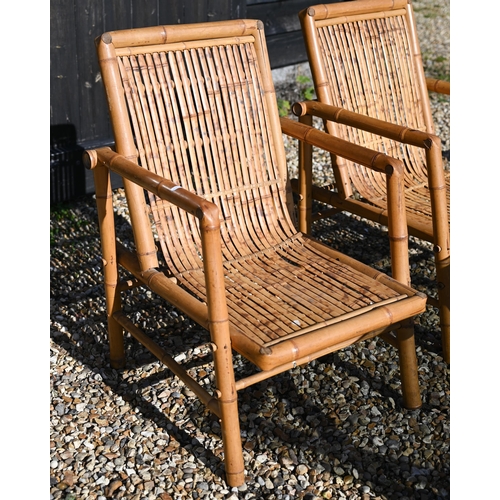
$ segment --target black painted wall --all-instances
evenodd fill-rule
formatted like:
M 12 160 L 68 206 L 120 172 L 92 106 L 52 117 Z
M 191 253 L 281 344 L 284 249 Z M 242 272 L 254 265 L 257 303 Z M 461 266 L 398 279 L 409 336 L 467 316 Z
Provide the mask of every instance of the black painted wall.
M 297 14 L 302 9 L 320 2 L 303 0 L 50 0 L 50 98 L 51 150 L 51 201 L 55 202 L 70 199 L 89 190 L 80 160 L 83 148 L 112 144 L 112 133 L 109 124 L 107 108 L 94 46 L 94 39 L 105 31 L 154 25 L 199 22 L 239 18 L 261 19 L 264 24 L 272 69 L 307 61 Z

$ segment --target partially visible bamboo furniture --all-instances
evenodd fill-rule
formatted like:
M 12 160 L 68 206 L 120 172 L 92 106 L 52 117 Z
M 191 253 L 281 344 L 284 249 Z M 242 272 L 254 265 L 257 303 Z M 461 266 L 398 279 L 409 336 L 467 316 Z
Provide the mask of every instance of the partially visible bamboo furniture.
M 299 14 L 318 102 L 297 103 L 292 109 L 303 123 L 311 123 L 311 116 L 322 117 L 330 134 L 400 159 L 405 167 L 405 201 L 410 235 L 433 243 L 437 273 L 438 302 L 429 297 L 429 303 L 439 307 L 443 352 L 446 360 L 450 362 L 450 204 L 450 173 L 443 168 L 441 144 L 435 133 L 428 92 L 450 93 L 450 82 L 425 78 L 411 0 L 354 0 L 347 2 L 315 5 L 304 10 Z M 387 195 L 384 176 L 359 164 L 331 155 L 336 185 L 312 187 L 312 198 L 341 210 L 387 225 Z M 300 209 L 308 228 L 315 216 L 302 199 Z M 311 162 L 311 148 L 305 147 L 300 161 Z M 298 180 L 292 180 L 292 184 L 297 191 Z
M 104 33 L 96 42 L 98 55 L 115 137 L 116 151 L 106 148 L 87 151 L 86 163 L 94 172 L 103 255 L 111 365 L 116 368 L 125 366 L 124 333 L 125 329 L 171 369 L 221 421 L 226 477 L 231 487 L 244 483 L 244 467 L 238 410 L 238 390 L 361 340 L 380 335 L 398 348 L 404 405 L 411 409 L 421 406 L 412 318 L 426 308 L 426 297 L 409 287 L 407 230 L 402 192 L 402 162 L 338 139 L 296 121 L 279 117 L 261 21 L 237 20 L 221 22 L 153 27 Z M 296 231 L 291 215 L 292 204 L 282 132 L 358 162 L 384 176 L 389 194 L 388 220 L 391 239 L 394 278 L 390 278 Z M 134 322 L 135 315 L 122 310 L 122 296 L 136 281 L 135 285 L 148 288 L 208 330 L 207 341 L 212 348 L 216 386 L 211 390 L 200 384 L 154 338 L 152 331 Z M 116 239 L 110 171 L 122 175 L 135 242 L 134 248 L 127 248 Z M 255 365 L 254 374 L 236 381 L 233 368 L 233 350 Z

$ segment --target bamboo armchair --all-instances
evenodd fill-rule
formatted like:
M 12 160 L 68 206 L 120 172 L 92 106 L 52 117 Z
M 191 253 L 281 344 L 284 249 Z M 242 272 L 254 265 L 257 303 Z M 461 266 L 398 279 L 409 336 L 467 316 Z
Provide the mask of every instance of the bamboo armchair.
M 433 243 L 437 273 L 438 300 L 429 298 L 428 303 L 439 307 L 443 353 L 446 360 L 450 362 L 450 173 L 443 168 L 441 144 L 435 132 L 429 99 L 429 91 L 450 94 L 450 82 L 425 78 L 411 0 L 355 0 L 341 3 L 315 5 L 301 11 L 299 15 L 317 97 L 317 101 L 297 103 L 292 109 L 304 124 L 310 124 L 313 116 L 322 118 L 330 134 L 385 153 L 403 161 L 405 169 L 405 199 L 409 232 L 413 236 Z M 312 204 L 305 206 L 305 198 L 299 203 L 307 228 L 319 217 L 341 211 L 347 211 L 387 226 L 387 196 L 384 176 L 359 164 L 332 155 L 335 186 L 313 186 L 312 198 L 335 208 L 312 215 Z M 304 146 L 300 156 L 302 162 L 311 163 L 311 147 Z M 299 180 L 293 178 L 292 187 L 297 192 Z M 311 167 L 307 165 L 304 171 L 309 171 Z
M 124 331 L 128 331 L 184 382 L 221 421 L 225 471 L 228 484 L 236 487 L 244 482 L 244 464 L 238 414 L 238 392 L 255 383 L 377 334 L 398 347 L 404 406 L 415 409 L 421 405 L 412 318 L 426 308 L 426 296 L 409 287 L 407 231 L 402 192 L 402 163 L 291 120 L 279 118 L 262 23 L 251 19 L 208 23 L 153 27 L 105 33 L 95 41 L 117 149 L 103 148 L 86 151 L 86 166 L 94 171 L 103 260 L 111 365 L 117 369 L 125 366 Z M 359 162 L 385 175 L 389 194 L 389 223 L 393 261 L 393 279 L 320 243 L 295 228 L 291 212 L 293 206 L 283 146 L 283 132 Z M 167 353 L 152 331 L 136 324 L 122 308 L 123 295 L 133 286 L 144 286 L 208 330 L 206 339 L 212 350 L 216 385 L 209 391 L 184 366 Z M 122 175 L 134 237 L 133 249 L 116 240 L 110 171 Z M 233 349 L 256 366 L 251 375 L 236 379 L 233 364 Z

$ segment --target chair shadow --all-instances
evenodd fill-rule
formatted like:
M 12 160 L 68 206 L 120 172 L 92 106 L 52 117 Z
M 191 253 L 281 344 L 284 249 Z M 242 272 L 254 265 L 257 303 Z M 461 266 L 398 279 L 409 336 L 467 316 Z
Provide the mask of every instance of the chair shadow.
M 167 416 L 143 396 L 142 392 L 174 376 L 166 367 L 139 380 L 125 377 L 125 371 L 112 369 L 109 365 L 105 314 L 102 310 L 93 317 L 94 328 L 89 327 L 84 316 L 80 317 L 66 333 L 51 327 L 51 339 L 71 356 L 94 374 L 102 376 L 102 383 L 107 385 L 116 397 L 121 397 L 136 409 L 144 418 L 155 422 L 159 429 L 174 438 L 182 448 L 203 447 L 207 452 L 201 460 L 205 467 L 209 467 L 216 476 L 224 478 L 223 465 L 219 458 L 200 441 Z M 60 237 L 51 249 L 51 319 L 63 316 L 69 325 L 74 320 L 69 317 L 73 301 L 68 297 L 66 286 L 71 282 L 73 295 L 79 304 L 90 310 L 103 304 L 104 290 L 95 269 L 100 267 L 100 244 L 96 211 L 91 208 L 92 196 L 83 199 L 88 206 L 78 214 L 86 220 L 71 237 Z M 323 413 L 324 409 L 314 403 L 301 390 L 295 376 L 288 371 L 278 376 L 240 391 L 239 398 L 243 406 L 250 400 L 255 412 L 266 405 L 264 394 L 267 388 L 273 387 L 279 394 L 289 415 L 300 403 L 308 409 L 306 413 L 298 413 L 293 417 L 302 421 L 297 435 L 289 430 L 286 419 L 274 412 L 268 417 L 262 414 L 259 418 L 259 438 L 276 440 L 299 456 L 305 443 L 309 446 L 320 446 L 323 432 L 328 438 L 326 460 L 346 461 L 343 455 L 330 439 L 335 433 L 335 439 L 345 442 L 350 439 L 350 434 L 343 432 L 337 420 Z M 400 406 L 400 394 L 368 371 L 349 362 L 342 361 L 338 354 L 334 353 L 317 361 L 330 364 L 347 375 L 366 382 L 384 397 L 391 398 L 395 404 L 393 411 L 409 413 Z M 138 348 L 140 344 L 130 337 L 127 341 L 127 371 L 131 372 L 158 361 L 148 350 Z M 170 340 L 166 332 L 157 333 L 157 340 L 168 344 L 170 355 L 175 356 L 185 351 L 185 345 L 175 342 L 176 333 L 179 329 L 200 328 L 192 322 L 171 323 Z M 356 463 L 369 464 L 375 461 L 380 464 L 380 468 L 390 470 L 395 467 L 395 459 L 388 455 L 377 455 L 354 447 L 352 458 Z M 57 266 L 58 259 L 68 251 L 85 252 L 85 258 L 67 274 Z M 194 403 L 187 416 L 192 419 L 206 418 L 206 425 L 211 426 L 214 419 L 201 403 Z M 382 235 L 364 233 L 364 248 L 388 248 Z M 308 444 L 310 437 L 303 429 L 311 428 L 306 417 L 317 416 L 321 423 L 318 436 Z M 206 362 L 203 358 L 190 360 L 186 366 L 193 369 Z M 367 250 L 366 259 L 374 264 L 379 255 Z M 117 226 L 126 228 L 128 221 L 117 215 Z M 92 359 L 82 350 L 81 345 L 92 346 Z M 402 486 L 402 493 L 411 494 L 413 498 L 419 498 L 419 492 L 408 491 Z M 383 494 L 387 491 L 379 485 L 376 494 Z M 248 480 L 256 479 L 248 469 L 249 474 Z M 214 463 L 219 463 L 218 469 L 213 470 Z M 416 413 L 429 409 L 425 406 Z M 379 243 L 369 243 L 372 238 Z M 245 422 L 241 426 L 245 431 Z
M 79 209 L 79 216 L 85 219 L 79 225 L 81 232 L 75 231 L 70 239 L 63 234 L 60 241 L 54 241 L 51 250 L 51 320 L 74 325 L 64 333 L 53 327 L 50 330 L 50 338 L 70 356 L 90 370 L 93 374 L 102 377 L 102 383 L 108 386 L 116 396 L 128 402 L 146 418 L 155 422 L 159 429 L 172 437 L 184 448 L 204 446 L 201 442 L 180 427 L 140 393 L 145 389 L 151 387 L 174 375 L 167 368 L 138 380 L 128 381 L 124 374 L 158 361 L 156 357 L 140 345 L 134 338 L 126 333 L 126 369 L 116 370 L 109 365 L 106 318 L 104 304 L 104 288 L 94 270 L 97 266 L 100 272 L 100 241 L 97 214 L 92 205 L 96 203 L 92 196 L 82 196 L 72 203 L 62 204 L 63 208 L 72 206 L 76 203 L 85 204 L 88 208 L 83 212 Z M 72 287 L 72 295 L 80 306 L 90 311 L 101 301 L 101 311 L 92 317 L 94 328 L 86 326 L 85 317 L 80 317 L 77 323 L 70 315 L 74 314 L 72 301 L 68 298 L 67 287 L 69 282 Z M 57 267 L 54 255 L 70 253 L 68 252 L 87 253 L 88 259 L 87 265 L 81 257 L 78 266 L 72 267 L 69 273 Z M 126 227 L 130 224 L 123 216 L 115 215 L 118 227 L 122 228 L 122 239 L 128 239 Z M 208 449 L 203 461 L 205 466 L 214 461 L 221 461 Z M 173 344 L 169 353 L 174 357 L 183 351 L 182 346 Z M 86 355 L 80 345 L 92 346 L 92 360 Z M 222 469 L 213 472 L 221 477 L 224 476 Z M 175 321 L 171 326 L 173 330 L 180 328 Z M 196 361 L 189 366 L 196 367 Z M 189 327 L 197 327 L 192 322 Z M 58 238 L 56 234 L 51 238 Z
M 375 453 L 359 446 L 359 439 L 356 445 L 352 439 L 362 426 L 355 421 L 348 426 L 353 432 L 345 432 L 338 416 L 339 410 L 334 408 L 335 415 L 326 413 L 332 410 L 332 405 L 327 408 L 313 401 L 314 393 L 308 394 L 301 387 L 296 373 L 290 371 L 247 388 L 239 393 L 240 405 L 242 414 L 246 401 L 259 416 L 253 420 L 252 424 L 258 427 L 258 439 L 271 443 L 275 441 L 287 449 L 287 454 L 293 458 L 293 464 L 306 463 L 312 468 L 337 463 L 346 471 L 351 468 L 357 468 L 361 482 L 370 480 L 372 485 L 370 494 L 390 496 L 381 498 L 392 498 L 396 490 L 401 497 L 418 499 L 445 498 L 426 489 L 420 490 L 412 487 L 405 480 L 415 468 L 410 462 L 406 465 L 401 463 L 397 454 L 388 450 L 383 453 Z M 342 361 L 337 352 L 316 360 L 307 370 L 315 371 L 319 363 L 333 366 L 336 374 L 341 374 L 343 381 L 352 376 L 359 379 L 358 384 L 365 382 L 384 398 L 392 398 L 395 404 L 390 412 L 402 414 L 404 418 L 419 419 L 419 415 L 429 412 L 433 408 L 426 403 L 418 410 L 407 410 L 401 406 L 401 394 L 390 387 L 387 383 L 351 362 Z M 273 411 L 261 413 L 257 408 L 266 408 L 266 396 L 271 389 L 275 398 Z M 419 474 L 430 476 L 435 469 L 423 467 Z M 368 472 L 373 468 L 385 478 L 376 477 Z M 449 481 L 443 480 L 441 491 L 449 488 Z M 256 481 L 258 470 L 248 478 Z M 293 414 L 293 429 L 287 416 Z M 325 377 L 321 383 L 328 385 L 331 381 Z M 342 393 L 338 389 L 332 389 L 332 393 Z M 346 404 L 353 404 L 356 402 L 346 400 Z M 309 453 L 309 459 L 303 459 Z M 331 474 L 335 474 L 333 465 Z M 382 421 L 387 421 L 387 415 Z

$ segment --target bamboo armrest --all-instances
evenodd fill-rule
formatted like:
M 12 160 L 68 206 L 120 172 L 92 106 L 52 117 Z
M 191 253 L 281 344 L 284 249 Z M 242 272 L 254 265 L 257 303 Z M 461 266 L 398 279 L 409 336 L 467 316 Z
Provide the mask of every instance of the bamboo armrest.
M 427 90 L 429 91 L 436 92 L 442 94 L 450 95 L 450 82 L 445 80 L 436 79 L 427 77 L 426 80 Z
M 331 105 L 326 104 L 315 101 L 304 101 L 293 104 L 293 111 L 297 116 L 302 117 L 309 115 L 350 126 L 397 141 L 424 149 L 427 158 L 426 162 L 429 186 L 431 191 L 435 197 L 434 203 L 440 205 L 444 213 L 446 206 L 446 199 L 437 193 L 446 189 L 446 184 L 442 160 L 441 140 L 438 136 L 374 118 Z M 351 158 L 339 153 L 335 153 L 351 161 Z M 358 159 L 354 162 L 368 166 Z
M 323 149 L 331 153 L 361 164 L 386 175 L 386 179 L 388 203 L 388 230 L 391 249 L 393 278 L 405 284 L 410 284 L 408 261 L 408 239 L 406 209 L 404 191 L 404 166 L 401 161 L 387 155 L 333 136 L 325 132 L 305 124 L 282 117 L 280 117 L 282 132 L 303 142 Z M 302 199 L 299 203 L 299 211 L 303 211 L 302 206 L 311 205 L 312 177 L 310 170 L 305 176 L 307 180 L 299 182 L 299 195 Z M 309 232 L 309 222 L 299 221 L 302 231 Z
M 295 115 L 299 117 L 306 115 L 306 114 L 357 128 L 372 133 L 397 141 L 418 147 L 428 149 L 432 146 L 441 146 L 439 137 L 429 133 L 424 132 L 374 118 L 331 105 L 326 104 L 315 101 L 305 101 L 295 103 L 292 108 Z
M 401 161 L 387 155 L 333 136 L 325 132 L 299 122 L 282 117 L 280 118 L 283 133 L 300 140 L 306 143 L 323 149 L 336 155 L 365 166 L 379 172 L 388 174 L 397 169 L 402 176 L 403 169 L 403 165 Z
M 86 151 L 84 159 L 87 168 L 92 169 L 101 164 L 111 170 L 137 184 L 161 198 L 174 204 L 180 208 L 200 219 L 207 216 L 214 217 L 213 211 L 215 211 L 215 219 L 218 225 L 218 209 L 216 205 L 183 188 L 175 183 L 139 166 L 121 155 L 115 152 L 110 147 L 105 147 Z
M 152 192 L 162 199 L 172 203 L 199 219 L 200 233 L 202 246 L 203 264 L 205 272 L 205 281 L 207 293 L 208 319 L 212 338 L 216 345 L 222 347 L 230 345 L 229 331 L 226 327 L 228 323 L 228 314 L 225 290 L 220 229 L 219 210 L 216 205 L 185 189 L 171 181 L 143 168 L 107 147 L 87 151 L 84 157 L 85 166 L 90 169 L 98 167 L 105 167 L 147 190 Z

